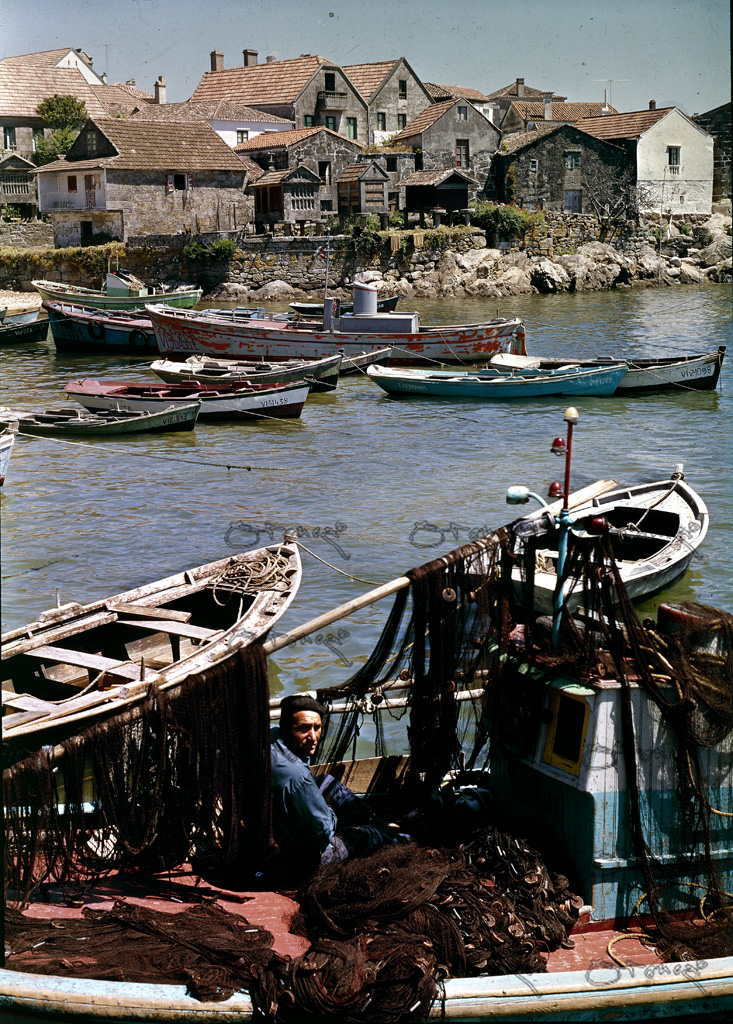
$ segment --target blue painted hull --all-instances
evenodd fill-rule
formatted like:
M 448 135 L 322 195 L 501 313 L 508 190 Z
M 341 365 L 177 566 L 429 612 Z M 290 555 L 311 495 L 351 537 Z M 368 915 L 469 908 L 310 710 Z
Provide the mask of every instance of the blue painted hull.
M 614 393 L 626 371 L 625 364 L 613 366 L 565 371 L 548 371 L 531 375 L 522 374 L 454 373 L 442 371 L 402 370 L 376 367 L 368 370 L 369 377 L 388 394 L 401 396 L 416 395 L 428 397 L 461 398 L 488 400 L 521 399 L 560 395 L 581 396 L 606 396 Z
M 63 353 L 95 353 L 104 352 L 142 356 L 158 354 L 158 348 L 151 322 L 148 318 L 137 313 L 110 313 L 90 308 L 61 303 L 46 303 L 54 344 L 57 351 Z

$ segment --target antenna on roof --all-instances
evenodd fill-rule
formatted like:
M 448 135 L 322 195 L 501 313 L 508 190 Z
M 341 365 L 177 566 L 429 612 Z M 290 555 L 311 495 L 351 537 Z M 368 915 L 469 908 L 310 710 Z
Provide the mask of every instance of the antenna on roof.
M 608 82 L 608 102 L 609 106 L 612 106 L 612 84 L 615 82 L 626 82 L 630 80 L 624 79 L 602 79 L 598 80 L 592 80 L 595 82 Z

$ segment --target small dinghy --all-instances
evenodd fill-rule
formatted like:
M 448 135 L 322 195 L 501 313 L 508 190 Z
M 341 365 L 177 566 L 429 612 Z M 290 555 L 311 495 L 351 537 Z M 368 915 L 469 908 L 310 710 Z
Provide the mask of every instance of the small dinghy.
M 49 321 L 45 316 L 39 317 L 39 309 L 31 309 L 16 312 L 0 311 L 0 345 L 29 342 L 36 342 L 44 340 L 48 331 Z
M 278 384 L 306 380 L 313 392 L 332 391 L 338 384 L 342 355 L 338 354 L 318 360 L 293 360 L 278 362 L 215 359 L 193 355 L 182 362 L 163 358 L 153 362 L 150 368 L 159 378 L 168 383 L 177 383 L 189 381 L 214 382 L 249 382 L 259 384 Z
M 487 371 L 475 372 L 448 370 L 425 370 L 403 367 L 398 368 L 375 366 L 366 369 L 370 379 L 390 395 L 477 399 L 484 400 L 533 398 L 558 395 L 589 396 L 604 396 L 613 394 L 626 371 L 626 363 L 586 368 L 575 367 L 551 370 L 537 370 L 530 373 L 522 371 L 516 372 Z
M 2 671 L 3 735 L 5 742 L 21 736 L 36 745 L 43 744 L 54 729 L 91 722 L 126 709 L 143 700 L 151 683 L 164 690 L 229 658 L 235 650 L 265 636 L 290 605 L 300 585 L 302 569 L 297 544 L 286 541 L 215 561 L 90 604 L 68 603 L 41 613 L 35 621 L 2 636 Z
M 0 425 L 14 424 L 19 433 L 41 436 L 62 435 L 80 437 L 114 436 L 134 433 L 193 430 L 201 407 L 201 402 L 194 402 L 187 405 L 176 406 L 165 410 L 150 413 L 119 410 L 102 410 L 96 413 L 70 408 L 34 412 L 23 410 L 0 409 Z
M 171 306 L 181 308 L 192 308 L 201 298 L 204 290 L 195 286 L 186 286 L 166 291 L 147 286 L 131 273 L 109 267 L 104 288 L 94 289 L 82 286 L 44 280 L 33 280 L 32 284 L 45 301 L 73 303 L 100 309 L 124 310 L 141 309 L 149 301 L 164 301 Z

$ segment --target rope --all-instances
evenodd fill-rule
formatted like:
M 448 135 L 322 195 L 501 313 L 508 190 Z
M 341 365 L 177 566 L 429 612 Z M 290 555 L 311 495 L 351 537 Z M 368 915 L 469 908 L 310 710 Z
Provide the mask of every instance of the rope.
M 644 933 L 635 933 L 631 934 L 618 936 L 611 940 L 606 947 L 606 951 L 609 957 L 620 967 L 625 968 L 629 966 L 625 963 L 613 953 L 612 948 L 617 942 L 632 939 L 638 940 L 645 945 L 644 940 L 647 940 L 654 945 L 654 939 L 650 936 Z
M 317 555 L 300 542 L 297 539 L 295 542 L 298 546 L 300 548 L 336 572 L 354 581 L 360 582 L 375 587 L 381 586 L 382 584 L 360 578 L 349 574 L 323 559 Z
M 235 593 L 254 596 L 264 590 L 286 592 L 289 584 L 286 574 L 290 567 L 290 560 L 278 548 L 278 552 L 268 552 L 265 556 L 255 559 L 237 559 L 226 567 L 212 582 L 212 596 L 217 605 L 224 607 Z M 217 588 L 221 586 L 225 586 L 231 591 L 225 601 L 218 600 Z

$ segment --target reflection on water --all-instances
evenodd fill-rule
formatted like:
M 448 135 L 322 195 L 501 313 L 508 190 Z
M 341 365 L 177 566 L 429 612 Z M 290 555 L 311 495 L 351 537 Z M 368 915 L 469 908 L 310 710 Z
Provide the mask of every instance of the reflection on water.
M 55 602 L 56 587 L 62 600 L 89 601 L 280 536 L 287 528 L 297 528 L 303 544 L 323 561 L 304 553 L 304 584 L 280 629 L 302 622 L 466 541 L 476 532 L 514 518 L 504 499 L 508 485 L 522 483 L 541 493 L 563 473 L 563 463 L 549 452 L 552 437 L 564 432 L 562 398 L 494 403 L 390 399 L 364 378 L 346 377 L 334 394 L 310 396 L 301 420 L 246 424 L 199 424 L 194 432 L 80 444 L 25 437 L 18 438 L 2 497 L 3 629 L 21 625 Z M 574 436 L 573 487 L 607 476 L 627 484 L 668 477 L 681 461 L 688 481 L 710 506 L 711 529 L 688 574 L 662 597 L 733 607 L 733 507 L 731 365 L 727 361 L 716 393 L 678 392 L 638 398 L 577 398 L 580 420 Z M 400 306 L 419 309 L 423 323 L 469 322 L 496 316 L 520 315 L 526 323 L 528 352 L 572 357 L 585 355 L 646 356 L 711 351 L 729 340 L 731 287 L 690 287 L 459 301 L 403 301 Z M 125 380 L 153 380 L 147 363 L 116 357 L 57 357 L 51 343 L 2 350 L 2 405 L 53 408 L 66 403 L 63 387 L 71 378 L 94 376 Z M 340 681 L 365 657 L 388 613 L 389 600 L 354 615 L 305 643 L 281 652 L 272 671 L 274 689 L 308 687 Z M 645 603 L 644 614 L 654 614 L 659 597 Z

